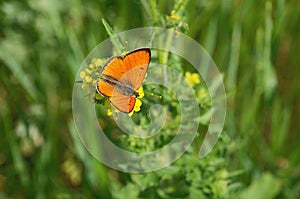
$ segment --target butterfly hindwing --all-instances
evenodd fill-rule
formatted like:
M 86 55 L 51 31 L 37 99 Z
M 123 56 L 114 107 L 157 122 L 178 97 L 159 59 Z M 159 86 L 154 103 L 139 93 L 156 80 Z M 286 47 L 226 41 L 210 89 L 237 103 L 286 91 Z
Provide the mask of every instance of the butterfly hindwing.
M 96 83 L 96 88 L 97 92 L 107 97 L 111 97 L 113 95 L 114 87 L 106 82 L 100 79 L 98 79 Z
M 109 101 L 120 111 L 126 113 L 130 113 L 133 109 L 135 105 L 136 99 L 133 97 L 124 95 L 120 92 L 115 89 L 112 96 L 110 98 L 109 96 Z

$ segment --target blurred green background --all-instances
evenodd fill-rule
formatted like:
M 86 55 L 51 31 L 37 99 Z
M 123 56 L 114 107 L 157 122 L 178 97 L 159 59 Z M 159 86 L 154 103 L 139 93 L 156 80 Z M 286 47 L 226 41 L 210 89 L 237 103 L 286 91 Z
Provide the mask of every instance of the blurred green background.
M 0 130 L 0 198 L 244 198 L 300 198 L 300 110 L 300 78 L 299 56 L 300 44 L 300 1 L 296 0 L 253 1 L 233 0 L 204 0 L 194 1 L 176 0 L 172 1 L 120 0 L 25 0 L 0 1 Z M 84 59 L 95 46 L 109 37 L 101 21 L 102 17 L 112 26 L 115 33 L 134 28 L 148 26 L 156 26 L 174 28 L 185 33 L 200 43 L 212 57 L 223 76 L 227 94 L 227 117 L 222 137 L 210 155 L 203 159 L 197 159 L 197 153 L 188 153 L 167 169 L 147 174 L 131 174 L 116 171 L 106 167 L 89 155 L 80 142 L 73 123 L 71 102 L 72 90 L 76 72 Z

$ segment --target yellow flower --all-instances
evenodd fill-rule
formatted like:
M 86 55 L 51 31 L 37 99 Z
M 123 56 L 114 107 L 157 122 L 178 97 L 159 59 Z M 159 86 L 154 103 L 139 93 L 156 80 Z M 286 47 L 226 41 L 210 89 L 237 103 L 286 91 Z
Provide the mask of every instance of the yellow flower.
M 115 113 L 119 112 L 117 109 L 113 108 L 109 102 L 107 100 L 106 102 L 105 100 L 104 105 L 107 109 L 107 116 L 111 116 L 114 112 Z
M 86 75 L 87 74 L 83 71 L 81 71 L 80 74 L 80 78 L 83 79 Z
M 100 69 L 101 65 L 104 65 L 107 59 L 105 59 L 93 58 L 89 64 L 80 72 L 79 76 L 82 80 L 82 84 L 81 86 L 85 93 L 87 98 L 92 101 L 98 100 L 102 100 L 101 99 L 100 95 L 96 95 L 95 89 L 96 81 L 99 78 L 100 74 Z
M 137 98 L 143 98 L 144 96 L 144 91 L 142 86 L 138 89 L 139 97 Z
M 111 116 L 113 112 L 112 111 L 110 108 L 108 109 L 107 110 L 107 116 Z
M 203 88 L 202 87 L 198 93 L 198 99 L 202 99 L 206 97 L 207 96 L 207 92 L 206 89 Z
M 199 74 L 195 73 L 186 72 L 185 75 L 186 80 L 190 86 L 193 86 L 200 83 L 201 81 L 200 82 L 200 78 Z
M 95 69 L 96 68 L 99 66 L 103 65 L 105 63 L 104 59 L 99 59 L 93 58 L 91 62 L 91 64 L 93 64 Z
M 87 75 L 85 77 L 85 81 L 88 83 L 92 81 L 93 80 L 91 76 Z
M 89 67 L 91 69 L 92 69 L 96 66 L 93 64 L 89 64 L 88 68 Z
M 175 12 L 175 10 L 172 10 L 171 13 L 171 19 L 175 21 L 179 20 L 181 17 L 182 16 L 177 15 Z
M 140 108 L 142 104 L 142 101 L 140 99 L 136 99 L 136 102 L 133 110 L 136 112 L 140 111 Z
M 111 116 L 113 113 L 117 113 L 120 111 L 115 108 L 111 109 L 113 108 L 111 107 L 107 109 L 107 116 Z
M 129 113 L 127 114 L 131 117 L 132 116 L 134 112 L 139 112 L 140 110 L 141 104 L 142 106 L 142 101 L 141 100 L 137 98 L 136 101 L 135 105 L 132 111 Z
M 87 68 L 83 71 L 87 74 L 91 74 L 92 71 L 89 69 Z

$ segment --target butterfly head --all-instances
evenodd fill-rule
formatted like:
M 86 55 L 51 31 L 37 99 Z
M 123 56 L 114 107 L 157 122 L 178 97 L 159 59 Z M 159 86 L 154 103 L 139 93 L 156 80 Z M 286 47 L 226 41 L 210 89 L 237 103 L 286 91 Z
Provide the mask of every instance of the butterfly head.
M 133 97 L 138 98 L 140 96 L 138 91 L 134 91 L 132 95 Z

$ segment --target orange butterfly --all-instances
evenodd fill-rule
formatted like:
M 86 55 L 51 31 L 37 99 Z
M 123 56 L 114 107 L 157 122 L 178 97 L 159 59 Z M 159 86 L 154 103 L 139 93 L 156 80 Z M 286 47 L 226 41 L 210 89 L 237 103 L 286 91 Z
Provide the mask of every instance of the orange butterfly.
M 141 48 L 128 53 L 124 57 L 118 56 L 113 57 L 105 64 L 101 73 L 101 78 L 97 80 L 96 85 L 97 92 L 107 97 L 110 102 L 120 111 L 126 113 L 130 113 L 133 109 L 135 105 L 136 99 L 139 95 L 137 90 L 141 85 L 145 77 L 150 61 L 151 56 L 151 52 L 149 48 Z

